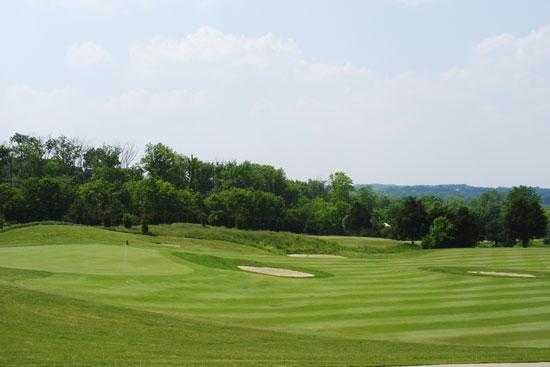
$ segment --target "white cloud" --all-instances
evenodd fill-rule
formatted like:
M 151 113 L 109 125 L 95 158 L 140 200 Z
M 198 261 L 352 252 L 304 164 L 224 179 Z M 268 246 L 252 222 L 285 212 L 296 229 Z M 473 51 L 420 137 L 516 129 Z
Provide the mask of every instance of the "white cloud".
M 313 61 L 306 59 L 301 49 L 293 39 L 280 39 L 271 34 L 255 37 L 240 36 L 224 33 L 217 29 L 209 27 L 203 27 L 186 37 L 177 39 L 158 37 L 134 44 L 130 49 L 129 54 L 131 69 L 139 75 L 188 75 L 202 72 L 208 76 L 218 79 L 234 78 L 236 74 L 257 76 L 258 73 L 277 77 L 310 79 L 361 78 L 367 77 L 370 73 L 367 69 L 354 66 L 350 64 L 340 65 Z
M 222 65 L 266 68 L 278 60 L 298 57 L 300 52 L 295 42 L 291 40 L 281 40 L 269 34 L 257 38 L 231 35 L 209 27 L 203 27 L 186 37 L 178 39 L 163 38 L 159 37 L 135 44 L 130 50 L 130 60 L 133 66 L 141 71 L 155 72 L 167 65 L 179 66 L 196 63 L 206 63 L 212 65 Z
M 66 56 L 66 61 L 69 66 L 76 68 L 91 69 L 105 67 L 110 65 L 113 63 L 113 59 L 110 53 L 105 49 L 96 43 L 88 41 L 73 45 L 69 49 Z
M 211 28 L 202 28 L 183 38 L 156 38 L 134 44 L 129 52 L 130 73 L 124 75 L 130 86 L 108 96 L 87 95 L 68 89 L 41 91 L 26 87 L 16 88 L 5 96 L 0 118 L 8 122 L 8 131 L 21 128 L 32 131 L 44 126 L 64 126 L 76 135 L 89 135 L 107 138 L 123 135 L 142 143 L 152 140 L 165 141 L 181 151 L 198 153 L 205 159 L 251 159 L 284 165 L 291 176 L 322 176 L 334 169 L 344 169 L 355 175 L 359 181 L 392 181 L 392 177 L 406 177 L 411 182 L 449 181 L 462 182 L 467 178 L 493 184 L 505 183 L 550 184 L 540 181 L 540 168 L 545 165 L 550 115 L 550 25 L 521 36 L 503 35 L 487 38 L 472 50 L 471 62 L 440 73 L 425 74 L 407 73 L 391 76 L 380 76 L 361 66 L 318 61 L 306 55 L 297 42 L 268 35 L 255 37 L 231 35 Z M 515 167 L 514 172 L 507 169 L 509 164 Z M 103 129 L 96 128 L 101 121 Z

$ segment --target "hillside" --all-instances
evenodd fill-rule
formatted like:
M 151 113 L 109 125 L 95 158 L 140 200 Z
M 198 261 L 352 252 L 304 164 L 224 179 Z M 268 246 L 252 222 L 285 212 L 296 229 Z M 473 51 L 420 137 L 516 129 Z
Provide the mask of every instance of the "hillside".
M 415 196 L 419 197 L 432 195 L 444 198 L 461 197 L 468 200 L 473 199 L 490 190 L 495 189 L 500 192 L 506 193 L 511 189 L 504 187 L 493 188 L 485 187 L 479 187 L 460 184 L 461 185 L 414 185 L 410 186 L 385 184 L 370 184 L 368 185 L 358 185 L 359 187 L 364 186 L 368 186 L 374 189 L 376 192 L 396 197 Z M 536 188 L 536 191 L 541 197 L 545 205 L 550 205 L 550 188 Z

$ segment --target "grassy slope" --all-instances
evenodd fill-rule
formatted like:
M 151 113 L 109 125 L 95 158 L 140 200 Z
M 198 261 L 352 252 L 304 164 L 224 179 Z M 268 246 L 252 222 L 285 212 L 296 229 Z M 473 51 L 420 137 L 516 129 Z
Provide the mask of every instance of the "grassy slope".
M 324 239 L 285 232 L 259 231 L 251 231 L 218 227 L 205 227 L 196 224 L 180 223 L 175 224 L 150 226 L 150 230 L 154 235 L 161 236 L 167 236 L 205 240 L 214 240 L 250 246 L 280 254 L 301 253 L 336 254 L 343 252 L 346 249 L 331 241 Z
M 316 236 L 317 238 L 327 240 L 335 243 L 347 249 L 356 253 L 365 253 L 369 254 L 378 253 L 391 253 L 419 249 L 419 247 L 410 245 L 408 242 L 399 241 L 391 239 L 364 237 L 340 236 Z
M 366 259 L 294 259 L 230 242 L 182 238 L 175 232 L 154 237 L 114 232 L 85 227 L 42 226 L 13 230 L 0 234 L 0 329 L 3 342 L 0 357 L 0 365 L 50 361 L 54 363 L 73 361 L 88 365 L 109 364 L 163 363 L 205 360 L 213 364 L 231 361 L 236 364 L 265 362 L 269 364 L 398 364 L 497 361 L 537 361 L 550 359 L 550 297 L 547 291 L 550 279 L 502 279 L 424 270 L 428 267 L 469 267 L 526 271 L 546 271 L 550 264 L 550 252 L 546 248 L 480 249 L 400 252 L 368 255 Z M 234 261 L 213 260 L 204 255 L 230 259 L 242 259 L 329 273 L 334 276 L 311 279 L 285 279 L 246 273 L 223 268 Z M 375 240 L 364 239 L 344 244 L 340 238 L 331 238 L 343 246 L 362 246 Z M 186 261 L 185 256 L 176 258 L 174 252 L 193 253 L 201 261 Z M 121 249 L 126 240 L 130 241 L 125 258 Z M 1 267 L 23 268 L 36 270 L 10 270 Z M 43 244 L 47 246 L 16 247 Z M 83 252 L 74 251 L 80 245 Z

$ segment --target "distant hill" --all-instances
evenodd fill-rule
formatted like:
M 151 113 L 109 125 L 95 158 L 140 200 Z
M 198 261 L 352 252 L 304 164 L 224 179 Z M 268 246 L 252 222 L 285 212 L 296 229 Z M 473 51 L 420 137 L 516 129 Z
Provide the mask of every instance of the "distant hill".
M 389 196 L 399 197 L 410 196 L 437 196 L 445 199 L 455 197 L 461 197 L 468 200 L 476 198 L 483 193 L 490 190 L 495 189 L 500 192 L 507 193 L 511 188 L 501 187 L 496 188 L 482 187 L 478 187 L 461 184 L 447 185 L 420 185 L 408 186 L 381 184 L 371 184 L 358 186 L 371 186 L 376 192 L 385 194 Z M 536 190 L 541 197 L 545 205 L 550 205 L 550 188 L 536 188 Z

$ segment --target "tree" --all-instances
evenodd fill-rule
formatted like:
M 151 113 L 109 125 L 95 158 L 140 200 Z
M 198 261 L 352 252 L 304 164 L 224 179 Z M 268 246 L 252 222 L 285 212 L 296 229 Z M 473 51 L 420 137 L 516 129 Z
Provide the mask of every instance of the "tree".
M 51 161 L 50 167 L 56 167 L 59 175 L 76 176 L 79 166 L 82 166 L 83 162 L 83 156 L 85 149 L 82 143 L 80 143 L 77 139 L 73 139 L 63 136 L 55 138 L 49 138 L 44 145 L 49 161 Z M 50 170 L 49 174 L 54 174 L 55 170 Z
M 0 182 L 7 181 L 11 182 L 12 178 L 13 155 L 11 150 L 9 146 L 4 145 L 0 145 Z
M 413 245 L 416 240 L 423 238 L 422 237 L 427 233 L 429 226 L 428 214 L 423 206 L 422 202 L 413 197 L 408 197 L 403 200 L 399 209 L 396 214 L 397 216 L 394 221 L 396 228 L 396 232 L 399 238 L 410 240 Z
M 370 207 L 363 203 L 357 200 L 355 200 L 352 204 L 349 211 L 347 216 L 345 218 L 345 222 L 344 229 L 350 233 L 363 234 L 369 230 L 370 230 L 372 226 L 371 221 L 372 217 L 372 213 Z
M 479 222 L 475 215 L 467 207 L 464 206 L 451 209 L 447 217 L 454 227 L 456 231 L 454 240 L 449 244 L 453 247 L 473 247 L 479 241 L 480 233 L 480 229 Z
M 8 217 L 8 212 L 14 207 L 18 198 L 18 193 L 16 189 L 10 185 L 4 183 L 0 183 L 0 220 L 4 220 Z
M 131 198 L 131 206 L 134 212 L 138 214 L 143 222 L 152 223 L 171 223 L 184 221 L 193 222 L 197 222 L 200 209 L 200 195 L 190 190 L 184 189 L 180 190 L 176 188 L 171 183 L 158 179 L 149 178 L 138 181 L 129 182 L 125 187 Z
M 215 225 L 223 225 L 229 227 L 235 227 L 245 229 L 279 229 L 284 215 L 284 204 L 282 198 L 272 193 L 236 188 L 232 188 L 211 194 L 205 201 L 205 205 L 209 212 L 209 223 Z
M 150 144 L 146 145 L 145 154 L 141 161 L 144 169 L 148 172 L 150 177 L 168 182 L 178 188 L 186 187 L 187 183 L 186 170 L 186 163 L 184 157 L 180 155 L 165 145 L 160 143 L 154 145 Z
M 113 221 L 118 222 L 114 217 L 120 217 L 123 210 L 121 203 L 117 200 L 117 196 L 115 190 L 115 186 L 111 183 L 102 179 L 98 179 L 85 183 L 78 188 L 75 202 L 72 208 L 71 212 L 75 220 L 80 223 L 96 225 L 97 224 L 102 224 L 107 227 L 110 227 Z
M 329 190 L 330 196 L 333 201 L 340 201 L 348 203 L 350 202 L 350 195 L 353 190 L 353 182 L 349 176 L 342 172 L 336 172 L 331 174 L 329 180 Z
M 232 162 L 217 165 L 217 188 L 223 190 L 231 188 L 239 188 L 273 193 L 278 196 L 284 196 L 287 188 L 287 181 L 283 170 L 267 165 L 261 165 L 246 161 L 239 164 Z
M 33 177 L 23 181 L 23 199 L 24 211 L 21 216 L 20 221 L 27 221 L 56 220 L 62 220 L 73 202 L 75 196 L 74 194 L 75 188 L 70 179 L 58 177 L 45 177 L 41 178 Z
M 445 248 L 452 247 L 456 240 L 457 230 L 455 226 L 451 222 L 448 218 L 444 217 L 435 218 L 430 228 L 428 235 L 423 239 L 422 244 L 422 248 Z
M 121 167 L 124 168 L 130 168 L 134 162 L 138 155 L 138 150 L 135 144 L 133 143 L 124 143 L 126 144 L 120 146 L 120 159 Z
M 545 237 L 548 220 L 545 214 L 542 206 L 540 197 L 534 189 L 523 186 L 512 188 L 508 195 L 504 210 L 504 225 L 507 237 L 513 241 L 520 240 L 523 246 L 527 247 L 532 239 L 538 237 Z
M 429 220 L 431 224 L 434 220 L 439 217 L 443 217 L 447 216 L 449 209 L 446 204 L 444 200 L 438 197 L 432 196 L 427 196 L 420 198 L 428 214 Z
M 316 234 L 338 234 L 342 233 L 342 217 L 340 217 L 338 207 L 332 202 L 320 197 L 319 197 L 312 200 L 308 209 L 310 216 L 306 222 L 304 232 Z
M 503 211 L 505 197 L 496 190 L 491 190 L 481 194 L 479 197 L 472 202 L 472 208 L 478 219 L 480 227 L 480 234 L 483 239 L 494 242 L 497 245 L 505 242 L 505 235 Z
M 33 177 L 39 177 L 43 176 L 44 162 L 43 158 L 45 153 L 43 142 L 40 138 L 16 133 L 10 139 L 11 161 L 11 175 L 16 176 L 21 179 L 25 179 Z

